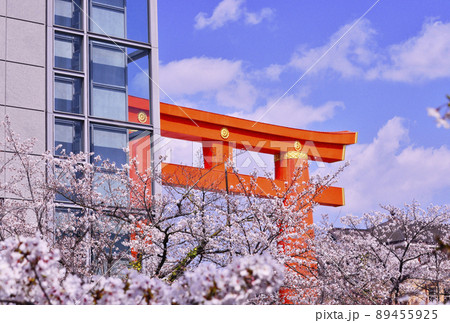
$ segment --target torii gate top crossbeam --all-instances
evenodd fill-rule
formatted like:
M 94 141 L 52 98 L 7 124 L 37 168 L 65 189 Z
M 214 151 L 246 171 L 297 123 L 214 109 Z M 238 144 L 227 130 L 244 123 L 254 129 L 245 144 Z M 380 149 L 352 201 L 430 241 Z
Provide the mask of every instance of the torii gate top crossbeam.
M 358 133 L 345 131 L 337 132 L 319 132 L 285 127 L 228 116 L 189 108 L 181 107 L 161 102 L 160 108 L 161 114 L 161 134 L 166 137 L 174 138 L 192 141 L 217 141 L 230 142 L 235 148 L 242 149 L 275 155 L 280 154 L 280 152 L 294 150 L 294 145 L 297 141 L 301 144 L 302 152 L 306 153 L 311 160 L 320 160 L 324 162 L 333 162 L 345 160 L 345 146 L 356 143 Z M 221 135 L 221 130 L 224 126 L 229 132 L 229 136 L 226 140 Z

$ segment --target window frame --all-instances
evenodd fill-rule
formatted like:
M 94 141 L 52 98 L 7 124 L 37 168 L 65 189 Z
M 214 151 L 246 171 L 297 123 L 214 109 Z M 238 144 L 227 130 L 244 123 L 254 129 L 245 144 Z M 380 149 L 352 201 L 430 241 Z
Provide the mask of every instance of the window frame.
M 116 120 L 128 122 L 128 77 L 128 65 L 126 47 L 99 41 L 95 40 L 90 40 L 89 45 L 89 57 L 90 55 L 89 64 L 89 109 L 88 113 L 91 117 L 95 117 L 105 119 Z M 100 48 L 103 50 L 109 50 L 117 52 L 121 52 L 123 56 L 124 69 L 124 86 L 119 86 L 119 85 L 96 82 L 94 79 L 94 54 L 95 48 Z M 94 115 L 94 88 L 97 88 L 119 92 L 123 92 L 125 96 L 125 107 L 123 119 L 111 118 L 106 117 L 101 115 Z M 119 111 L 118 110 L 119 114 L 123 111 Z
M 59 74 L 55 74 L 53 82 L 54 88 L 54 92 L 53 111 L 60 113 L 65 113 L 77 115 L 84 115 L 84 108 L 83 99 L 84 93 L 83 89 L 84 85 L 83 84 L 83 77 L 78 77 Z M 73 91 L 71 103 L 71 111 L 62 110 L 57 108 L 58 104 L 56 102 L 57 99 L 56 94 L 56 84 L 58 82 L 67 84 L 71 83 Z M 76 104 L 73 100 L 78 97 L 78 112 L 74 112 Z M 77 94 L 77 90 L 80 92 Z
M 54 31 L 54 45 L 53 58 L 54 60 L 53 65 L 55 69 L 57 69 L 78 72 L 82 72 L 84 68 L 83 63 L 83 40 L 81 36 L 76 34 L 71 34 L 59 31 Z M 57 58 L 65 58 L 61 56 L 57 56 L 57 47 L 56 45 L 57 41 L 64 41 L 72 43 L 72 56 L 70 60 L 71 62 L 71 67 L 69 68 L 65 66 L 57 66 Z M 77 64 L 77 68 L 74 68 L 74 59 L 78 60 Z
M 121 164 L 118 165 L 116 161 L 112 161 L 108 158 L 104 158 L 101 154 L 96 153 L 95 148 L 95 134 L 96 130 L 106 131 L 118 133 L 122 130 L 125 135 L 125 141 L 128 145 L 129 140 L 128 129 L 123 127 L 119 127 L 115 126 L 96 123 L 90 123 L 90 150 L 93 154 L 91 157 L 91 162 L 97 167 L 101 167 L 95 163 L 95 157 L 99 154 L 102 158 L 102 162 L 109 159 L 109 162 L 115 162 L 117 167 L 120 167 Z M 129 162 L 127 154 L 124 150 L 123 153 L 125 156 L 125 163 Z M 124 147 L 121 149 L 125 149 L 128 147 Z M 117 149 L 119 148 L 114 148 Z
M 123 7 L 116 6 L 116 5 L 99 2 L 95 0 L 89 0 L 89 16 L 88 31 L 94 33 L 95 33 L 109 37 L 127 39 L 127 1 L 123 0 Z M 93 25 L 97 26 L 97 25 L 91 18 L 94 14 L 93 15 L 94 8 L 106 10 L 114 12 L 122 13 L 123 17 L 123 25 L 124 29 L 123 31 L 123 35 L 119 35 L 109 34 L 107 32 L 99 31 L 94 31 Z M 98 26 L 99 28 L 103 29 L 102 26 Z
M 69 151 L 71 152 L 66 151 L 66 155 L 68 155 L 72 152 L 76 154 L 85 150 L 84 143 L 84 128 L 83 121 L 58 117 L 55 117 L 54 124 L 55 125 L 54 130 L 54 146 L 53 144 L 54 155 L 59 157 L 64 156 L 63 154 L 59 153 L 57 153 L 56 149 L 57 145 L 56 126 L 59 122 L 59 124 L 72 125 L 72 130 L 73 132 L 71 137 L 76 138 L 75 134 L 76 130 L 76 125 L 74 124 L 78 123 L 80 128 L 79 147 L 79 151 L 77 152 Z M 75 141 L 72 141 L 72 147 L 75 143 Z
M 83 28 L 83 21 L 82 17 L 83 5 L 84 0 L 54 0 L 53 4 L 55 9 L 53 13 L 54 25 L 66 28 L 69 28 L 78 30 L 82 30 Z M 63 2 L 70 3 L 72 7 L 72 16 L 71 21 L 73 21 L 75 15 L 77 15 L 76 20 L 77 18 L 77 26 L 76 26 L 72 23 L 70 26 L 65 24 L 59 24 L 57 21 L 56 7 L 58 2 Z

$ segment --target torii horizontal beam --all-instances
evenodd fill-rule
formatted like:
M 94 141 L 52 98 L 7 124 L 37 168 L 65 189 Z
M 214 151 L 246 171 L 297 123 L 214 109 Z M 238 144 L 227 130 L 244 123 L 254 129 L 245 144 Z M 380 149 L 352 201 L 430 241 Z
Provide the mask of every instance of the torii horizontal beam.
M 239 182 L 252 183 L 252 177 L 248 175 L 239 174 L 240 182 L 233 172 L 229 174 L 226 182 L 224 170 L 209 169 L 166 163 L 162 163 L 161 167 L 164 180 L 169 184 L 177 186 L 194 186 L 200 189 L 211 189 L 225 191 L 227 181 L 230 193 L 235 194 L 245 194 Z M 259 197 L 267 198 L 279 196 L 280 192 L 275 190 L 274 184 L 277 188 L 282 188 L 286 185 L 284 181 L 275 179 L 270 179 L 263 177 L 258 177 L 255 179 L 256 185 L 251 193 Z M 344 189 L 339 187 L 326 187 L 319 195 L 314 198 L 314 202 L 326 206 L 342 206 L 345 204 L 344 195 Z
M 207 141 L 222 141 L 231 142 L 235 148 L 242 149 L 275 155 L 280 154 L 280 152 L 294 150 L 294 145 L 298 140 L 302 146 L 302 152 L 306 153 L 311 160 L 319 160 L 330 163 L 345 160 L 345 146 L 356 143 L 358 133 L 345 131 L 337 132 L 319 132 L 285 127 L 247 120 L 239 118 L 177 106 L 161 102 L 160 106 L 161 116 L 161 136 L 185 140 L 202 142 Z M 221 137 L 220 132 L 225 126 L 229 132 L 229 136 L 226 141 Z

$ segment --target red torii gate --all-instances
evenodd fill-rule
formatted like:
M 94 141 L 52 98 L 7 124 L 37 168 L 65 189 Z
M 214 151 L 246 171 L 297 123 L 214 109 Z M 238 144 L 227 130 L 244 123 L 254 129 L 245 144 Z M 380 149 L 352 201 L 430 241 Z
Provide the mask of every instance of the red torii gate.
M 309 178 L 307 166 L 309 160 L 313 160 L 331 163 L 345 160 L 345 146 L 357 143 L 357 133 L 348 131 L 332 132 L 318 132 L 279 126 L 198 110 L 164 103 L 160 103 L 161 136 L 165 137 L 203 143 L 203 150 L 204 168 L 197 168 L 188 166 L 172 164 L 162 164 L 162 176 L 167 177 L 182 171 L 188 174 L 190 169 L 195 170 L 203 177 L 197 186 L 215 181 L 223 176 L 226 160 L 232 160 L 233 148 L 270 154 L 274 156 L 275 166 L 275 180 L 264 177 L 257 177 L 256 182 L 258 187 L 254 194 L 266 197 L 278 196 L 273 187 L 274 183 L 279 189 L 291 182 L 294 170 L 300 166 L 305 168 L 301 180 L 306 182 Z M 345 202 L 344 197 L 344 189 L 339 187 L 328 187 L 315 200 L 319 205 L 334 206 L 343 206 Z M 129 121 L 140 122 L 139 113 L 149 115 L 149 105 L 148 100 L 129 96 Z M 233 193 L 239 193 L 238 179 L 234 176 L 230 176 L 228 185 L 233 187 Z M 224 182 L 217 184 L 218 189 L 226 189 Z M 247 183 L 251 176 L 239 174 Z M 185 185 L 189 185 L 189 179 L 185 178 Z
M 203 168 L 166 163 L 162 164 L 162 175 L 170 185 L 197 185 L 195 187 L 208 189 L 215 182 L 214 189 L 223 191 L 228 190 L 232 193 L 239 194 L 244 193 L 240 183 L 244 181 L 248 184 L 251 179 L 249 175 L 238 174 L 234 176 L 228 176 L 224 182 L 226 162 L 233 159 L 233 148 L 270 154 L 274 156 L 275 168 L 275 179 L 260 177 L 256 178 L 256 186 L 252 193 L 262 197 L 279 197 L 280 191 L 275 189 L 273 183 L 278 188 L 282 190 L 292 184 L 295 171 L 301 166 L 303 174 L 295 180 L 300 182 L 309 182 L 308 160 L 330 163 L 345 160 L 345 146 L 355 144 L 357 140 L 357 133 L 348 131 L 332 132 L 321 132 L 298 129 L 268 124 L 164 103 L 160 103 L 161 136 L 165 137 L 203 143 Z M 344 197 L 344 189 L 339 187 L 327 187 L 319 195 L 314 197 L 314 201 L 321 205 L 332 206 L 343 206 L 345 202 Z M 129 120 L 133 122 L 146 122 L 149 112 L 149 101 L 129 95 Z M 313 224 L 312 212 L 307 213 L 306 224 Z M 290 294 L 290 290 L 285 290 L 280 293 L 285 302 L 289 303 L 285 296 Z M 196 174 L 195 179 L 184 174 Z M 176 178 L 176 182 L 169 183 L 171 178 Z M 287 240 L 285 244 L 291 243 Z

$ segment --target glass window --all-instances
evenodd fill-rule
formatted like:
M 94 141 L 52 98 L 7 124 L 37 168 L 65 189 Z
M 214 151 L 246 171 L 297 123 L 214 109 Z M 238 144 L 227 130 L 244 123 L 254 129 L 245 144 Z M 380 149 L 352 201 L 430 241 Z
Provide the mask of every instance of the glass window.
M 80 114 L 82 113 L 82 80 L 78 78 L 57 76 L 55 78 L 55 110 L 65 112 Z
M 127 48 L 128 61 L 127 59 L 128 66 L 127 71 L 128 72 L 127 77 L 129 83 L 128 86 L 128 94 L 134 96 L 146 99 L 149 99 L 149 88 L 150 84 L 149 67 L 149 52 L 145 50 L 139 50 L 132 48 Z
M 81 52 L 81 37 L 77 36 L 60 33 L 55 33 L 55 67 L 72 70 L 81 71 L 82 67 Z
M 111 242 L 110 246 L 102 250 L 104 250 L 109 255 L 111 250 L 111 255 L 118 252 L 122 252 L 129 253 L 129 247 L 123 245 L 123 243 L 129 241 L 129 234 L 127 224 L 126 222 L 107 215 L 103 215 L 100 221 L 94 224 L 92 232 L 93 235 L 102 235 L 106 238 Z M 102 225 L 95 225 L 99 223 Z
M 144 124 L 150 124 L 149 111 L 149 90 L 148 63 L 149 51 L 130 47 L 123 47 L 101 42 L 93 41 L 90 45 L 91 49 L 90 72 L 91 77 L 90 81 L 91 101 L 90 111 L 91 115 L 108 119 L 127 121 Z
M 93 0 L 92 3 L 91 10 L 90 31 L 98 33 L 105 34 L 110 36 L 122 38 L 126 38 L 126 27 L 125 4 L 125 0 Z
M 55 24 L 57 25 L 69 27 L 79 29 L 81 28 L 81 0 L 55 0 Z
M 126 83 L 126 65 L 127 65 L 125 48 L 107 44 L 93 43 L 92 46 L 92 59 L 91 57 L 92 65 L 92 77 L 94 82 L 104 84 L 125 87 Z
M 100 155 L 103 161 L 107 159 L 111 162 L 115 162 L 118 167 L 124 164 L 128 163 L 128 157 L 124 149 L 128 149 L 130 158 L 135 158 L 139 164 L 139 171 L 143 171 L 150 167 L 150 131 L 128 129 L 117 127 L 93 124 L 91 130 L 91 152 L 95 152 L 92 158 L 93 162 L 96 155 Z
M 98 193 L 108 200 L 109 206 L 124 206 L 128 204 L 129 198 L 129 193 L 124 194 L 124 187 L 123 182 L 118 174 L 113 174 L 104 170 L 105 169 L 97 168 L 93 180 L 93 186 L 96 192 Z
M 125 4 L 126 0 L 93 0 L 94 3 L 101 4 L 109 5 L 118 7 L 123 8 L 125 7 Z
M 150 168 L 151 166 L 150 135 L 150 131 L 136 130 L 129 130 L 129 141 L 128 146 L 129 150 L 130 158 L 134 159 L 138 162 L 136 170 L 140 172 L 144 172 Z M 129 175 L 133 178 L 133 174 Z
M 121 120 L 126 120 L 127 118 L 126 111 L 125 107 L 127 106 L 127 98 L 125 88 L 124 90 L 120 90 L 94 85 L 91 93 L 92 97 L 92 105 L 91 107 L 92 115 L 105 118 Z
M 134 0 L 130 1 L 122 0 L 92 0 L 90 7 L 90 31 L 111 36 L 144 42 L 148 42 L 148 0 Z
M 95 116 L 111 119 L 122 120 L 126 121 L 128 117 L 127 114 L 127 60 L 125 48 L 120 47 L 103 43 L 93 42 L 91 46 L 91 114 Z
M 99 125 L 93 125 L 91 135 L 91 150 L 95 154 L 91 157 L 94 159 L 97 155 L 101 156 L 103 161 L 108 159 L 112 164 L 113 162 L 118 166 L 128 163 L 127 162 L 127 156 L 124 150 L 127 146 L 127 129 L 115 127 Z
M 63 149 L 66 154 L 74 153 L 74 154 L 78 153 L 82 151 L 82 125 L 81 121 L 69 120 L 56 118 L 55 123 L 55 149 L 60 145 L 62 146 L 54 152 L 57 154 L 62 154 Z

